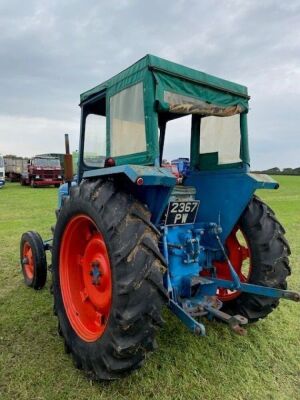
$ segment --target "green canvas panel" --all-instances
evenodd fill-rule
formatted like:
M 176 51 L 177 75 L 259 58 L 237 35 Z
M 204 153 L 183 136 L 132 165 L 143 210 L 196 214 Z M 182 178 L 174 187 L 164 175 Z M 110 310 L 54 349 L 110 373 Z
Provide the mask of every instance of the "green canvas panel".
M 146 56 L 141 59 L 128 68 L 127 68 L 108 80 L 85 92 L 80 95 L 80 102 L 82 102 L 105 89 L 109 89 L 116 85 L 120 91 L 127 86 L 128 86 L 135 82 L 139 79 L 138 75 L 144 70 L 144 71 L 148 70 L 148 56 Z
M 154 109 L 155 95 L 155 87 L 152 75 L 148 69 L 142 69 L 136 73 L 125 78 L 121 81 L 117 81 L 114 85 L 110 87 L 107 91 L 106 105 L 107 115 L 110 115 L 110 98 L 114 95 L 122 90 L 143 81 L 144 93 L 144 109 L 146 132 L 147 151 L 140 153 L 114 157 L 117 165 L 122 165 L 132 163 L 147 165 L 153 165 L 158 151 L 158 138 L 152 133 L 158 131 L 157 114 Z M 107 120 L 107 154 L 110 155 L 110 117 Z
M 148 55 L 149 61 L 149 66 L 154 70 L 169 74 L 170 75 L 181 77 L 186 79 L 197 84 L 203 84 L 204 86 L 208 86 L 213 87 L 217 89 L 233 93 L 246 98 L 249 99 L 247 87 L 227 80 L 222 79 L 206 73 L 169 61 L 152 55 Z
M 164 99 L 164 91 L 167 91 L 199 99 L 208 103 L 223 107 L 234 106 L 239 105 L 242 109 L 247 110 L 248 108 L 248 99 L 232 93 L 224 92 L 218 89 L 186 80 L 185 78 L 172 76 L 165 73 L 156 71 L 154 74 L 158 84 L 158 87 L 156 97 L 162 110 L 168 111 L 169 108 Z
M 124 88 L 137 80 L 136 74 L 143 70 L 156 71 L 157 74 L 162 75 L 168 75 L 173 78 L 182 78 L 191 85 L 208 87 L 212 90 L 213 89 L 220 94 L 220 99 L 227 95 L 240 97 L 247 101 L 249 98 L 246 87 L 242 85 L 219 78 L 167 60 L 151 55 L 146 55 L 146 56 L 108 80 L 88 91 L 81 94 L 80 99 L 82 102 L 104 89 L 110 88 L 118 84 L 120 89 Z

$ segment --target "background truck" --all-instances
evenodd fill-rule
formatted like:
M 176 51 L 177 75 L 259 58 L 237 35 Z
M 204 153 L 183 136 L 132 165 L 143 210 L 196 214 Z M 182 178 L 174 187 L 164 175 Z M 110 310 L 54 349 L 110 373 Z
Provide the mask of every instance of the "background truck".
M 64 177 L 64 153 L 45 153 L 43 154 L 39 154 L 35 156 L 38 157 L 49 157 L 59 159 L 61 168 L 61 174 L 63 179 Z
M 5 170 L 4 159 L 2 155 L 0 153 L 0 188 L 2 188 L 4 186 L 5 182 Z
M 54 185 L 55 187 L 59 187 L 63 180 L 61 167 L 59 159 L 54 157 L 46 156 L 36 156 L 29 160 L 28 159 L 27 167 L 27 171 L 22 174 L 20 181 L 21 185 L 31 185 L 31 187 L 48 186 Z
M 4 158 L 6 179 L 11 182 L 16 182 L 20 181 L 22 174 L 26 173 L 27 169 L 28 158 L 20 157 L 13 155 L 5 155 Z

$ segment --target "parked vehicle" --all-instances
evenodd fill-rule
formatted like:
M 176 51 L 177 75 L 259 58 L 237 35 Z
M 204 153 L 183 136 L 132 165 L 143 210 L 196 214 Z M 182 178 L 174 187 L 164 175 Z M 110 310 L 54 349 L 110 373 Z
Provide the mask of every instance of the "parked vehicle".
M 43 186 L 49 186 L 53 185 L 58 188 L 63 182 L 61 167 L 59 159 L 57 158 L 45 156 L 36 156 L 29 160 L 28 159 L 27 168 L 27 173 L 22 174 L 20 182 L 23 185 L 31 185 L 32 188 Z
M 172 159 L 171 164 L 176 165 L 179 172 L 182 177 L 183 175 L 183 177 L 188 175 L 190 164 L 190 162 L 188 158 L 179 158 L 174 160 L 173 161 Z
M 24 233 L 21 239 L 21 264 L 26 285 L 39 290 L 45 285 L 47 270 L 45 251 L 51 250 L 54 305 L 54 312 L 58 319 L 58 330 L 63 339 L 66 352 L 71 353 L 76 365 L 96 378 L 108 380 L 122 377 L 141 366 L 147 353 L 155 349 L 155 332 L 162 324 L 161 310 L 164 302 L 186 326 L 197 335 L 205 335 L 204 318 L 216 318 L 226 323 L 237 333 L 243 335 L 247 324 L 266 317 L 278 306 L 280 298 L 299 301 L 300 293 L 287 290 L 287 278 L 291 272 L 289 264 L 290 247 L 285 237 L 285 231 L 271 208 L 254 194 L 257 189 L 276 189 L 280 186 L 271 177 L 250 173 L 247 122 L 249 97 L 245 86 L 224 80 L 148 54 L 119 74 L 81 95 L 81 128 L 77 182 L 70 184 L 74 173 L 67 171 L 67 184 L 61 186 L 53 242 L 43 241 L 39 234 L 32 231 Z M 191 128 L 189 133 L 182 136 L 182 143 L 190 142 L 189 168 L 185 165 L 180 185 L 169 167 L 162 166 L 165 137 L 170 121 L 190 114 Z M 71 166 L 69 150 L 67 145 L 67 157 Z
M 5 155 L 4 158 L 5 167 L 6 179 L 11 182 L 19 182 L 22 175 L 23 174 L 27 172 L 27 168 L 28 158 L 19 157 L 14 155 Z
M 43 154 L 39 154 L 35 156 L 38 157 L 49 157 L 57 159 L 59 159 L 60 163 L 61 171 L 62 178 L 64 178 L 64 153 L 47 153 Z
M 5 184 L 5 170 L 4 159 L 2 155 L 0 153 L 0 188 L 2 188 Z

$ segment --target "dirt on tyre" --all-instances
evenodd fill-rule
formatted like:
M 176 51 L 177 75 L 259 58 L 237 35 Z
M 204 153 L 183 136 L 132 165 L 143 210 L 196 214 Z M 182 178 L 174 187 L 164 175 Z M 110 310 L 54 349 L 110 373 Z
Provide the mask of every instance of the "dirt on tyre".
M 284 235 L 285 231 L 283 227 L 277 219 L 272 209 L 256 196 L 253 197 L 240 218 L 237 225 L 227 240 L 226 245 L 229 257 L 242 282 L 282 289 L 287 289 L 287 278 L 291 272 L 289 264 L 290 247 Z M 247 317 L 249 322 L 255 322 L 260 319 L 264 318 L 278 306 L 280 300 L 254 294 L 235 292 L 230 292 L 224 290 L 220 292 L 220 297 L 224 304 L 223 310 L 233 315 L 238 314 Z M 229 276 L 224 276 L 225 267 L 224 263 L 217 264 L 217 276 L 227 280 Z M 242 267 L 243 261 L 248 259 L 248 265 L 247 272 L 243 272 Z M 239 231 L 245 239 L 244 244 L 236 237 Z M 225 270 L 228 271 L 228 265 Z
M 117 379 L 140 367 L 147 353 L 155 348 L 155 335 L 157 328 L 162 325 L 161 310 L 165 296 L 162 277 L 165 262 L 159 251 L 157 231 L 150 221 L 150 214 L 144 206 L 130 195 L 118 190 L 112 181 L 94 181 L 83 181 L 79 187 L 73 187 L 59 214 L 55 229 L 52 254 L 54 307 L 58 318 L 59 330 L 64 339 L 66 351 L 71 353 L 76 366 L 90 373 L 92 377 L 106 380 Z
M 20 245 L 20 261 L 25 283 L 29 287 L 38 290 L 43 288 L 46 282 L 47 276 L 47 265 L 46 256 L 44 248 L 43 241 L 40 235 L 36 232 L 32 231 L 28 231 L 22 235 Z

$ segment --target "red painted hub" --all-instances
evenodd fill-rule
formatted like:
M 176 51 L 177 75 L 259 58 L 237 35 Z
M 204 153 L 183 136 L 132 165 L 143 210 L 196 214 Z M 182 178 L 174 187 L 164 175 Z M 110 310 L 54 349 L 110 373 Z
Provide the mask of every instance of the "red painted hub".
M 239 227 L 235 227 L 234 229 L 228 237 L 225 243 L 225 247 L 227 251 L 228 256 L 235 270 L 238 275 L 241 282 L 248 282 L 250 277 L 251 269 L 251 256 L 249 246 L 245 236 L 241 229 Z M 215 261 L 214 265 L 216 268 L 216 277 L 221 279 L 232 280 L 230 272 L 229 267 L 226 261 Z M 218 298 L 222 301 L 228 301 L 233 300 L 240 295 L 240 291 L 233 291 L 229 289 L 219 288 L 218 291 Z
M 88 342 L 92 342 L 101 337 L 104 332 L 110 312 L 112 295 L 112 281 L 109 257 L 104 239 L 91 218 L 82 214 L 71 218 L 66 227 L 62 239 L 60 253 L 60 264 L 59 273 L 62 296 L 66 312 L 70 323 L 75 331 L 81 339 Z
M 31 280 L 33 279 L 34 271 L 34 265 L 32 249 L 29 243 L 26 241 L 23 246 L 22 257 L 23 268 L 26 275 L 29 280 Z

